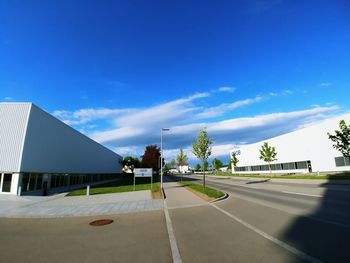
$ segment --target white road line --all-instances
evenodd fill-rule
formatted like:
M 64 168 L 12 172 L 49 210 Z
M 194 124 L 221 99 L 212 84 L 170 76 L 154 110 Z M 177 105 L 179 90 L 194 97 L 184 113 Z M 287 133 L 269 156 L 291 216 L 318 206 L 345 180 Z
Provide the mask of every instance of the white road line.
M 315 258 L 296 248 L 264 232 L 235 216 L 219 207 L 214 204 L 209 204 L 224 214 L 231 218 L 240 223 L 246 227 L 260 235 L 292 253 L 303 259 L 313 263 L 323 263 L 319 259 Z
M 171 248 L 173 263 L 182 263 L 181 255 L 180 255 L 177 244 L 173 228 L 167 205 L 166 200 L 164 200 L 164 210 L 166 222 L 167 230 Z
M 280 191 L 283 193 L 292 194 L 299 195 L 308 196 L 321 198 L 324 196 L 320 195 L 311 194 L 301 193 L 296 192 L 284 191 Z
M 177 209 L 186 208 L 190 208 L 195 207 L 204 206 L 208 205 L 208 203 L 205 203 L 201 204 L 188 205 L 172 206 L 167 208 L 170 210 Z

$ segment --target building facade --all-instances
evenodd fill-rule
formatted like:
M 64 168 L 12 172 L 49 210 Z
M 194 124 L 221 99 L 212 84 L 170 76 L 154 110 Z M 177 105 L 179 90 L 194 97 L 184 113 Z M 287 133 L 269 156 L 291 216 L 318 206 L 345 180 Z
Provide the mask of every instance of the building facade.
M 59 191 L 74 186 L 100 181 L 112 179 L 121 172 L 122 164 L 122 157 L 67 125 L 35 105 L 31 103 L 0 103 L 0 172 L 1 176 L 0 187 L 0 194 L 6 194 L 19 195 L 27 193 L 43 193 Z
M 334 130 L 339 130 L 339 121 L 344 119 L 348 126 L 350 123 L 350 113 L 345 115 L 332 118 L 311 126 L 291 132 L 286 134 L 234 149 L 230 152 L 230 156 L 235 152 L 239 161 L 233 172 L 250 174 L 263 173 L 270 173 L 269 165 L 260 158 L 260 149 L 264 142 L 268 142 L 269 146 L 275 147 L 277 155 L 277 160 L 271 163 L 271 169 L 273 173 L 297 173 L 320 172 L 345 171 L 350 170 L 349 158 L 344 158 L 340 152 L 332 147 L 334 143 L 328 138 L 327 133 L 335 134 Z

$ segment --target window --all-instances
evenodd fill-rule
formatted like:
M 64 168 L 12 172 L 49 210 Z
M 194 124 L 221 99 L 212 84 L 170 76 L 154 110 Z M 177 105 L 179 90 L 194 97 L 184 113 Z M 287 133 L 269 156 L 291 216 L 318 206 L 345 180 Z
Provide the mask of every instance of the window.
M 36 190 L 38 190 L 42 189 L 42 187 L 43 175 L 38 174 L 37 177 Z
M 36 174 L 30 174 L 29 181 L 29 187 L 28 191 L 32 191 L 35 190 L 36 176 Z
M 11 184 L 12 178 L 12 174 L 6 173 L 3 176 L 3 181 L 2 192 L 10 192 L 11 190 Z
M 347 158 L 342 156 L 340 157 L 335 157 L 335 161 L 336 167 L 347 166 L 349 166 L 350 164 L 350 158 Z
M 302 161 L 294 163 L 296 164 L 296 169 L 307 169 L 307 162 L 305 161 Z

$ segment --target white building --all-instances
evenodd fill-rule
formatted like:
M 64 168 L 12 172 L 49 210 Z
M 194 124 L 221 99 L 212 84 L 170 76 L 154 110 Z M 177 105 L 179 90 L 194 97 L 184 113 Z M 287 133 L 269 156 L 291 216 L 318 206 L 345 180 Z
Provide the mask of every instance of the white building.
M 269 146 L 275 147 L 277 153 L 276 160 L 271 164 L 272 172 L 279 173 L 295 173 L 320 172 L 341 171 L 350 170 L 349 159 L 344 158 L 340 152 L 332 147 L 334 143 L 328 138 L 327 133 L 335 134 L 334 130 L 339 130 L 339 121 L 343 119 L 349 126 L 350 122 L 350 114 L 345 115 L 329 119 L 317 124 L 276 137 L 240 147 L 231 151 L 230 155 L 235 152 L 239 161 L 233 172 L 246 173 L 269 173 L 269 167 L 267 163 L 260 159 L 260 149 L 264 142 L 268 142 Z
M 178 170 L 179 172 L 184 174 L 189 172 L 189 165 L 187 164 L 183 165 L 179 165 L 178 167 Z
M 54 192 L 74 186 L 116 178 L 116 174 L 121 173 L 122 157 L 77 131 L 31 103 L 0 103 L 0 173 L 1 177 L 0 186 L 0 194 L 20 195 L 26 193 L 37 193 L 45 194 L 49 191 Z

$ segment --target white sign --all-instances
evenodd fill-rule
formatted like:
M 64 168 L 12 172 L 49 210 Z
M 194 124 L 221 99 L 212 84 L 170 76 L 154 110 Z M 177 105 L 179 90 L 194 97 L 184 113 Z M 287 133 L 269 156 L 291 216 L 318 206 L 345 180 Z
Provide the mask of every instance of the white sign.
M 135 167 L 134 172 L 135 177 L 152 177 L 152 168 L 136 168 Z

